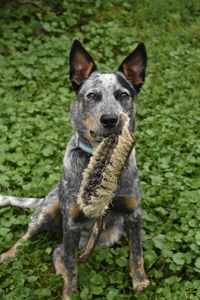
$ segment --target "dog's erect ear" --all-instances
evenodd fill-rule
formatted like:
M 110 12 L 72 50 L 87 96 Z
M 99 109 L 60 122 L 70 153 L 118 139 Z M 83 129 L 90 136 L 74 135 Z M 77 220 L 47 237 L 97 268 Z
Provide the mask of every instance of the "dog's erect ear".
M 147 62 L 147 56 L 144 43 L 140 43 L 132 53 L 123 61 L 118 69 L 118 71 L 123 72 L 126 78 L 132 82 L 135 86 L 139 88 L 144 82 L 145 77 L 145 73 Z
M 93 71 L 97 70 L 97 68 L 92 58 L 89 53 L 85 50 L 81 43 L 77 40 L 75 40 L 72 46 L 69 57 L 70 71 L 70 80 L 75 91 L 76 90 L 77 90 L 83 82 L 83 81 L 87 79 Z

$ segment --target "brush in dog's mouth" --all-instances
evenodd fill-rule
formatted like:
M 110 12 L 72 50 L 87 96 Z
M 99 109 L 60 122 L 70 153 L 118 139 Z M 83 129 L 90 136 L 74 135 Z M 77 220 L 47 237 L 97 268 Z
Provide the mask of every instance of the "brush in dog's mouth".
M 108 137 L 103 139 L 103 141 L 98 145 L 93 154 L 91 158 L 87 168 L 83 171 L 83 178 L 80 189 L 77 199 L 78 204 L 86 216 L 94 218 L 95 217 L 100 217 L 105 214 L 114 195 L 116 190 L 118 180 L 134 146 L 135 142 L 133 135 L 129 132 L 129 118 L 124 115 L 123 120 L 123 126 L 120 134 L 112 134 Z

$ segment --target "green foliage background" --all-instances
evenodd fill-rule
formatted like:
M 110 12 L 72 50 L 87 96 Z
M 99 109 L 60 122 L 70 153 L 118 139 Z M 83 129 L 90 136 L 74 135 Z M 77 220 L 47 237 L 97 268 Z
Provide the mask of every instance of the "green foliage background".
M 62 162 L 66 143 L 72 133 L 70 122 L 70 104 L 75 97 L 69 90 L 67 58 L 73 39 L 80 39 L 96 60 L 101 71 L 108 72 L 115 70 L 125 56 L 129 54 L 139 42 L 144 41 L 147 48 L 149 60 L 146 82 L 137 102 L 137 159 L 143 191 L 143 242 L 146 270 L 151 284 L 143 294 L 135 295 L 131 288 L 128 263 L 128 249 L 125 238 L 116 248 L 109 249 L 104 247 L 95 250 L 90 260 L 85 264 L 79 264 L 80 280 L 80 291 L 73 299 L 141 300 L 154 299 L 193 300 L 200 299 L 200 200 L 200 157 L 199 128 L 200 123 L 199 104 L 200 87 L 199 83 L 200 65 L 200 2 L 196 0 L 163 0 L 125 1 L 113 0 L 31 1 L 24 4 L 16 1 L 1 1 L 0 14 L 0 166 L 0 193 L 21 196 L 44 196 L 58 180 L 62 170 Z M 0 268 L 0 299 L 5 300 L 60 299 L 62 283 L 60 278 L 54 274 L 50 262 L 51 245 L 60 242 L 60 237 L 50 234 L 46 234 L 21 247 L 19 256 Z M 5 207 L 0 209 L 0 251 L 6 251 L 26 228 L 31 212 L 15 208 Z

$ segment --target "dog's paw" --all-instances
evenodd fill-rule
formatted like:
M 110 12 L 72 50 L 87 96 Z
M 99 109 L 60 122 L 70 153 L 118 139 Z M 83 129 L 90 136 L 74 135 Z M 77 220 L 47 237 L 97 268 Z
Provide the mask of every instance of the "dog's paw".
M 69 296 L 65 295 L 61 297 L 63 298 L 60 300 L 71 300 Z
M 0 264 L 6 264 L 6 263 L 5 259 L 8 258 L 10 258 L 15 257 L 16 253 L 16 249 L 12 248 L 6 252 L 5 252 L 0 255 Z
M 7 253 L 4 253 L 0 255 L 0 265 L 4 265 L 8 263 L 9 262 L 5 260 L 6 258 L 15 257 L 13 256 L 7 255 Z
M 5 257 L 4 253 L 3 255 L 2 253 L 0 256 L 0 265 L 7 263 L 4 261 Z
M 150 282 L 147 278 L 142 281 L 135 281 L 135 280 L 132 282 L 133 288 L 137 293 L 139 293 L 143 292 L 145 288 L 149 285 Z

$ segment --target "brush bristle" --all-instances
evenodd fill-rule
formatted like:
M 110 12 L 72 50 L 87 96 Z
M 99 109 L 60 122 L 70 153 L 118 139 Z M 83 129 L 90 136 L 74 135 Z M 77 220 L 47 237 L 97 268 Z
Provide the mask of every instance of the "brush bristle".
M 97 147 L 92 157 L 91 158 L 87 168 L 83 171 L 83 178 L 77 200 L 77 202 L 83 212 L 87 217 L 94 218 L 104 216 L 114 195 L 116 190 L 118 180 L 134 146 L 135 142 L 133 135 L 130 133 L 128 128 L 129 124 L 129 118 L 125 123 L 123 127 L 121 135 L 112 135 L 104 139 Z

